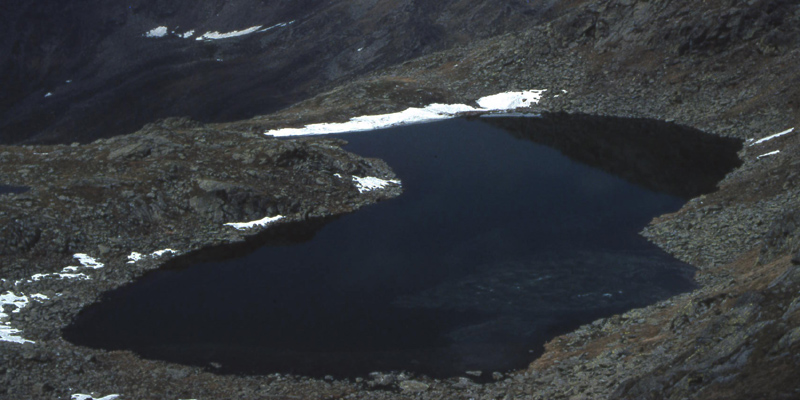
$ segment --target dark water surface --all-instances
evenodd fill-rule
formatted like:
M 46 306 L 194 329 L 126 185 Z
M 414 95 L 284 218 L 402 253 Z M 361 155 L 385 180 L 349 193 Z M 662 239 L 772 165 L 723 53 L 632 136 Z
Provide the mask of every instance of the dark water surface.
M 20 186 L 0 185 L 0 195 L 10 193 L 15 194 L 24 193 L 30 190 L 30 187 Z
M 198 365 L 220 365 L 219 372 L 259 374 L 276 372 L 344 377 L 363 376 L 373 371 L 408 370 L 437 377 L 463 375 L 467 370 L 500 371 L 523 368 L 540 353 L 544 342 L 559 333 L 595 319 L 654 302 L 693 288 L 693 267 L 675 260 L 637 234 L 654 216 L 678 210 L 688 197 L 710 189 L 737 161 L 735 152 L 741 144 L 655 122 L 555 116 L 546 118 L 456 120 L 345 135 L 350 152 L 385 159 L 403 181 L 404 195 L 339 218 L 277 227 L 253 243 L 192 254 L 125 287 L 106 294 L 104 301 L 87 308 L 64 333 L 67 339 L 78 344 L 109 349 L 130 349 L 145 357 Z

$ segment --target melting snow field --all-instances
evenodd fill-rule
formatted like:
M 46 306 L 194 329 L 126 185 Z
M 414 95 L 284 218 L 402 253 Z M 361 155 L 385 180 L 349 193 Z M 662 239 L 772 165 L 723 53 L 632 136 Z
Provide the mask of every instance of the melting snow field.
M 482 108 L 477 108 L 464 104 L 432 104 L 422 108 L 409 108 L 400 112 L 388 114 L 355 117 L 345 123 L 324 123 L 308 125 L 302 128 L 285 128 L 268 131 L 264 134 L 279 137 L 321 135 L 375 130 L 400 125 L 429 122 L 457 117 L 461 113 L 479 111 L 487 112 L 494 111 L 510 111 L 522 107 L 527 107 L 539 102 L 545 90 L 532 90 L 517 92 L 509 92 L 488 96 L 478 99 L 477 104 Z

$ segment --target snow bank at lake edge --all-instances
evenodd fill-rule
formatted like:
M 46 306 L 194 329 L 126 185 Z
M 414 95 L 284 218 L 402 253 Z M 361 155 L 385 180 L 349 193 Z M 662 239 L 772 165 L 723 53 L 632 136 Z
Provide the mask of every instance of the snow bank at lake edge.
M 311 124 L 301 128 L 288 128 L 276 129 L 265 132 L 265 135 L 280 137 L 323 135 L 350 132 L 360 132 L 386 128 L 394 126 L 428 122 L 453 118 L 467 112 L 487 112 L 512 111 L 522 107 L 528 107 L 539 102 L 546 89 L 511 92 L 506 92 L 480 98 L 476 102 L 482 108 L 477 108 L 464 104 L 431 104 L 423 108 L 409 108 L 403 111 L 395 113 L 354 117 L 350 121 L 342 123 L 327 123 Z

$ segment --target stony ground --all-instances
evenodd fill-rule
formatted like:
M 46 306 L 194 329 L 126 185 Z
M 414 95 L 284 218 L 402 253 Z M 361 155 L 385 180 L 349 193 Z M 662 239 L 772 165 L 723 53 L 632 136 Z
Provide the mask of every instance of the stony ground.
M 140 134 L 85 146 L 7 148 L 0 153 L 8 183 L 27 183 L 35 188 L 29 193 L 4 196 L 3 270 L 5 289 L 40 288 L 24 282 L 15 288 L 14 281 L 76 264 L 71 255 L 83 251 L 107 264 L 102 270 L 80 269 L 95 279 L 67 284 L 46 278 L 40 292 L 54 300 L 34 302 L 11 319 L 35 344 L 2 343 L 0 391 L 7 398 L 66 398 L 73 393 L 119 394 L 130 399 L 325 398 L 513 399 L 684 398 L 713 399 L 800 399 L 800 241 L 798 173 L 800 137 L 797 131 L 763 143 L 750 142 L 739 154 L 744 164 L 724 179 L 718 192 L 694 198 L 681 211 L 655 219 L 643 234 L 679 258 L 697 266 L 699 289 L 663 302 L 592 323 L 548 342 L 545 354 L 524 371 L 494 377 L 497 382 L 479 385 L 468 377 L 440 381 L 404 374 L 377 374 L 363 381 L 316 380 L 278 375 L 255 377 L 219 376 L 199 369 L 143 360 L 127 352 L 104 352 L 70 346 L 53 330 L 100 293 L 128 281 L 163 262 L 154 255 L 134 264 L 125 264 L 131 250 L 146 254 L 169 247 L 183 252 L 205 244 L 242 240 L 242 234 L 221 223 L 286 213 L 296 218 L 345 212 L 396 193 L 396 188 L 361 195 L 349 181 L 337 181 L 332 175 L 393 177 L 387 166 L 343 153 L 330 141 L 276 142 L 251 135 L 271 128 L 345 119 L 357 115 L 400 110 L 432 102 L 469 103 L 482 96 L 506 90 L 549 89 L 545 98 L 529 112 L 553 111 L 665 119 L 724 136 L 755 140 L 800 125 L 800 39 L 800 7 L 790 1 L 574 1 L 563 16 L 545 24 L 416 59 L 351 82 L 280 112 L 230 125 L 196 126 L 184 121 L 151 126 Z M 257 201 L 274 175 L 277 189 L 291 178 L 305 182 L 264 204 Z M 164 168 L 148 169 L 147 157 L 162 159 Z M 118 242 L 95 232 L 130 235 Z M 163 183 L 176 179 L 182 184 L 168 190 Z M 108 195 L 126 199 L 107 202 Z

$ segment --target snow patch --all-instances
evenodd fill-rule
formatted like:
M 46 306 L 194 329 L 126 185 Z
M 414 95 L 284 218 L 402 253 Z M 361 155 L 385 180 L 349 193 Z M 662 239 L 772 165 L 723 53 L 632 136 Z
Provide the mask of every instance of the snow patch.
M 102 397 L 93 397 L 92 395 L 84 394 L 74 394 L 69 398 L 72 400 L 114 400 L 119 398 L 121 396 L 118 394 L 113 394 Z
M 476 111 L 498 111 L 513 110 L 520 107 L 527 107 L 540 101 L 541 95 L 545 90 L 530 90 L 519 92 L 508 92 L 481 98 L 476 102 L 483 108 L 476 108 L 463 104 L 432 104 L 422 108 L 410 108 L 396 113 L 354 117 L 350 121 L 342 123 L 324 123 L 308 125 L 302 128 L 286 128 L 267 131 L 265 134 L 277 137 L 320 135 L 368 131 L 401 125 L 436 121 L 455 117 L 462 113 Z
M 167 253 L 173 254 L 177 254 L 178 252 L 177 250 L 169 249 L 162 249 L 164 250 L 159 250 L 152 253 L 151 256 L 158 257 L 160 257 Z
M 510 110 L 522 107 L 527 107 L 540 101 L 543 90 L 528 90 L 530 91 L 514 92 L 507 92 L 481 98 L 477 102 L 480 107 L 490 110 Z
M 145 37 L 152 38 L 160 38 L 166 36 L 168 32 L 168 28 L 165 26 L 161 26 L 154 28 L 144 34 Z
M 51 92 L 49 92 L 45 94 L 44 97 L 45 98 L 51 97 L 54 94 Z
M 758 140 L 750 144 L 750 146 L 754 146 L 765 142 L 776 138 L 793 132 L 795 128 L 791 128 L 786 130 L 769 136 Z
M 195 30 L 190 30 L 182 34 L 178 34 L 178 36 L 182 38 L 187 39 L 193 36 L 195 32 Z
M 401 185 L 401 180 L 385 180 L 375 177 L 361 177 L 353 176 L 353 181 L 355 182 L 356 186 L 360 193 L 363 193 L 378 189 L 381 189 L 391 184 Z
M 350 121 L 342 123 L 328 123 L 312 124 L 302 128 L 287 128 L 268 131 L 264 134 L 279 137 L 317 135 L 324 135 L 351 132 L 360 132 L 386 128 L 399 125 L 428 122 L 452 118 L 459 112 L 476 111 L 473 107 L 462 105 L 433 104 L 423 108 L 409 108 L 400 112 L 388 114 L 354 117 Z
M 133 264 L 140 260 L 145 256 L 140 253 L 136 252 L 132 252 L 128 257 L 128 259 L 127 263 L 129 264 Z
M 128 257 L 127 264 L 134 264 L 142 259 L 147 258 L 160 257 L 167 253 L 174 254 L 178 254 L 179 251 L 172 249 L 164 249 L 162 250 L 158 250 L 148 255 L 144 255 L 138 252 L 132 252 Z
M 89 276 L 83 273 L 77 273 L 81 269 L 97 269 L 102 268 L 105 266 L 94 258 L 82 253 L 78 253 L 72 256 L 81 263 L 81 266 L 68 266 L 62 269 L 62 271 L 58 273 L 42 274 L 36 274 L 32 276 L 28 282 L 37 281 L 49 277 L 54 277 L 60 279 L 70 279 L 87 280 L 91 279 Z
M 761 159 L 761 158 L 770 156 L 775 155 L 781 152 L 779 151 L 781 150 L 774 150 L 776 151 L 769 152 L 758 156 L 757 159 Z
M 101 263 L 92 257 L 88 256 L 87 254 L 81 253 L 76 253 L 73 257 L 81 263 L 83 267 L 87 268 L 96 269 L 103 268 L 104 264 Z
M 228 223 L 224 224 L 224 225 L 233 227 L 238 230 L 243 230 L 255 227 L 262 227 L 267 225 L 276 221 L 284 218 L 284 216 L 279 215 L 274 217 L 266 217 L 262 219 L 256 221 L 237 223 Z
M 212 32 L 208 32 L 196 38 L 197 41 L 204 40 L 218 40 L 241 36 L 247 35 L 257 31 L 262 28 L 263 25 L 260 25 L 252 27 L 239 31 L 234 31 L 222 33 L 216 31 Z

